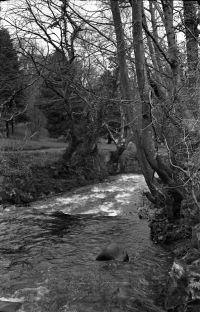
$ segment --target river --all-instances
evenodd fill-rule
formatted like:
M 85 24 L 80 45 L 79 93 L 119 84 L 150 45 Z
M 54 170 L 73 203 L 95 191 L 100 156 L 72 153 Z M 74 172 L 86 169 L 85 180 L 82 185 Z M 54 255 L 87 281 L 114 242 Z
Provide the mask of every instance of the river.
M 146 220 L 140 220 L 137 215 L 137 208 L 145 203 L 141 192 L 146 186 L 142 176 L 129 174 L 117 176 L 105 182 L 77 189 L 71 192 L 37 202 L 28 207 L 9 207 L 0 213 L 0 296 L 7 299 L 16 298 L 24 302 L 20 311 L 27 312 L 70 312 L 155 311 L 147 307 L 157 296 L 164 282 L 172 260 L 169 252 L 152 243 L 149 237 L 149 228 Z M 95 259 L 101 248 L 111 242 L 122 243 L 128 252 L 130 259 L 128 263 L 116 261 L 99 262 Z

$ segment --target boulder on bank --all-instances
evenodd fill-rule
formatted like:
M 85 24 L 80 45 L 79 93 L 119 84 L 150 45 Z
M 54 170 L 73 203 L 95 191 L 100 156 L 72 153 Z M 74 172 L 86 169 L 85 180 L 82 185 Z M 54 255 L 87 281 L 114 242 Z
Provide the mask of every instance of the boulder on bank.
M 150 203 L 147 205 L 145 205 L 141 207 L 138 207 L 137 210 L 138 217 L 141 219 L 145 219 L 149 221 L 151 221 L 157 213 L 158 216 L 160 212 L 160 209 L 154 208 Z
M 188 288 L 187 290 L 188 282 L 187 269 L 184 263 L 180 261 L 175 259 L 174 263 L 173 264 L 169 273 L 169 277 L 166 288 L 165 307 L 166 310 L 173 310 L 173 311 L 177 308 L 181 308 L 183 312 L 188 300 Z
M 102 250 L 96 258 L 97 261 L 102 261 L 117 260 L 125 262 L 127 262 L 129 261 L 129 257 L 127 251 L 121 246 L 115 243 L 112 243 L 110 244 L 104 248 Z
M 165 307 L 166 310 L 175 311 L 200 311 L 200 250 L 193 248 L 187 250 L 187 252 L 184 257 L 181 257 L 181 259 L 175 259 L 170 271 L 168 280 L 166 288 Z

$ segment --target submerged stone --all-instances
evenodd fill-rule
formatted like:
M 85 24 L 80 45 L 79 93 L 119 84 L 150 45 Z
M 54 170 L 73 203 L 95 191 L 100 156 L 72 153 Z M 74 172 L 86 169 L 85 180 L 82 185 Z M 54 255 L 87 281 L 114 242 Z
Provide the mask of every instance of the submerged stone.
M 115 243 L 111 243 L 113 244 L 110 244 L 104 248 L 102 250 L 98 256 L 96 258 L 97 261 L 105 261 L 114 260 L 118 260 L 122 261 L 127 262 L 129 261 L 129 257 L 127 251 L 121 246 Z

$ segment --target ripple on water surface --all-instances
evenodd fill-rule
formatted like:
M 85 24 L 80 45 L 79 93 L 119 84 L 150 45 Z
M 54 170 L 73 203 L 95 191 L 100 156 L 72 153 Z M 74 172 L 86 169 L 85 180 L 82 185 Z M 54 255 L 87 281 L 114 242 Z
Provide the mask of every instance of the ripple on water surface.
M 0 257 L 1 295 L 5 297 L 15 297 L 24 299 L 23 311 L 47 312 L 82 311 L 123 311 L 144 311 L 144 307 L 139 303 L 153 299 L 163 280 L 170 264 L 170 255 L 160 247 L 153 245 L 149 239 L 149 230 L 147 222 L 138 220 L 134 206 L 139 201 L 137 192 L 141 187 L 141 178 L 130 176 L 122 176 L 110 182 L 103 183 L 63 196 L 64 203 L 57 197 L 42 204 L 27 208 L 23 207 L 12 210 L 1 216 L 0 225 Z M 97 262 L 95 259 L 101 248 L 110 242 L 121 243 L 128 251 L 130 258 L 130 263 L 123 263 L 115 261 L 105 262 Z M 133 210 L 131 217 L 119 214 L 126 205 Z M 123 198 L 124 202 L 119 204 L 118 198 Z M 60 201 L 60 213 L 57 206 Z M 108 207 L 104 211 L 102 207 Z

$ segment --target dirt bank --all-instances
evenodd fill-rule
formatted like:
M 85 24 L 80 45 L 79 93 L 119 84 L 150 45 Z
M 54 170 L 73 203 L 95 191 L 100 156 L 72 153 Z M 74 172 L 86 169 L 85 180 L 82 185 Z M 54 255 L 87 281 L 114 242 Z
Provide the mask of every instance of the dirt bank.
M 10 174 L 5 175 L 2 181 L 0 194 L 1 198 L 1 204 L 5 205 L 8 204 L 27 204 L 34 201 L 44 197 L 68 191 L 76 187 L 82 186 L 101 181 L 106 178 L 106 174 L 99 174 L 95 172 L 88 172 L 86 171 L 79 174 L 75 173 L 70 173 L 62 167 L 62 164 L 58 162 L 44 166 L 31 166 L 25 171 L 23 167 L 21 171 L 8 172 Z

